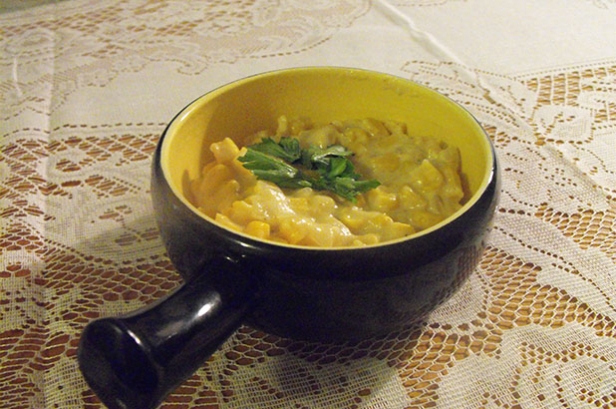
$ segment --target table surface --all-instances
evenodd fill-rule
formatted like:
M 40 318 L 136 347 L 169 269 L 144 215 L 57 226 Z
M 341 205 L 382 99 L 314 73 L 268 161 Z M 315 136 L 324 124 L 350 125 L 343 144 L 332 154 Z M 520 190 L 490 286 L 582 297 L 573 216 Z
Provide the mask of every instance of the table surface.
M 163 127 L 186 103 L 218 86 L 252 74 L 286 67 L 325 65 L 356 67 L 386 72 L 422 83 L 461 103 L 478 118 L 494 142 L 502 168 L 502 193 L 488 245 L 479 266 L 460 291 L 418 326 L 378 339 L 342 345 L 326 345 L 281 339 L 243 326 L 188 380 L 164 401 L 162 408 L 583 408 L 616 406 L 616 0 L 242 0 L 232 1 L 144 0 L 3 1 L 0 11 L 0 399 L 4 408 L 102 408 L 77 369 L 76 349 L 83 326 L 94 318 L 125 313 L 161 297 L 181 282 L 166 256 L 153 216 L 149 193 L 150 159 Z

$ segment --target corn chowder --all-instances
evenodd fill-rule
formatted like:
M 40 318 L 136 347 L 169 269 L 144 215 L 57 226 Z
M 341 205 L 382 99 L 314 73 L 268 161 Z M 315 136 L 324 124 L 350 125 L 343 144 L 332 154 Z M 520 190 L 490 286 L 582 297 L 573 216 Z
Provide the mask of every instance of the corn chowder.
M 458 149 L 430 137 L 410 135 L 404 123 L 366 119 L 337 121 L 324 125 L 315 125 L 306 119 L 290 119 L 283 116 L 278 119 L 277 132 L 262 131 L 246 138 L 240 146 L 228 138 L 209 146 L 215 159 L 204 167 L 200 178 L 193 181 L 191 186 L 195 205 L 204 213 L 230 229 L 261 239 L 296 245 L 319 247 L 339 247 L 371 245 L 406 237 L 436 224 L 460 208 L 464 195 L 460 173 L 460 157 Z M 323 149 L 335 145 L 344 147 L 354 154 L 350 158 L 356 171 L 364 179 L 375 179 L 377 185 L 349 200 L 329 191 L 303 187 L 292 189 L 259 178 L 242 163 L 248 146 L 270 139 L 278 141 L 288 137 L 297 139 L 301 148 L 317 147 Z

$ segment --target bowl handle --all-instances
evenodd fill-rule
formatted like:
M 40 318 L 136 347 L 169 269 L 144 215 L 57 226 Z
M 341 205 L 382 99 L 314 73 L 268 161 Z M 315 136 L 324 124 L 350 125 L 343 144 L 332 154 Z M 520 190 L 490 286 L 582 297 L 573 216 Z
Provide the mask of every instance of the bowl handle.
M 78 352 L 79 367 L 90 387 L 109 409 L 139 408 L 143 409 L 156 408 L 166 396 L 192 375 L 240 325 L 255 298 L 255 287 L 245 272 L 241 272 L 237 264 L 229 262 L 223 262 L 211 267 L 215 274 L 204 272 L 193 277 L 168 296 L 142 309 L 121 317 L 98 319 L 88 324 L 81 337 Z

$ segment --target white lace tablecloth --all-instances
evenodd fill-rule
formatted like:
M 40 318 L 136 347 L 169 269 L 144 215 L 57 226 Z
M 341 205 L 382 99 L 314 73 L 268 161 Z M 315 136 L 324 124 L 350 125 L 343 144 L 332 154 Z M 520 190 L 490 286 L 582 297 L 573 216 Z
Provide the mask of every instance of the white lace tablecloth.
M 0 397 L 2 408 L 102 408 L 77 369 L 76 348 L 83 326 L 94 318 L 127 312 L 161 297 L 181 281 L 166 257 L 153 217 L 149 195 L 150 157 L 165 124 L 188 102 L 219 85 L 256 73 L 287 67 L 314 65 L 350 66 L 392 73 L 432 87 L 467 107 L 481 122 L 493 140 L 502 165 L 502 196 L 489 246 L 477 270 L 463 288 L 423 324 L 384 338 L 343 345 L 323 345 L 278 338 L 243 327 L 164 403 L 162 408 L 389 409 L 416 408 L 616 408 L 616 0 L 246 0 L 224 1 L 154 0 L 66 0 L 62 1 L 3 1 L 0 6 Z

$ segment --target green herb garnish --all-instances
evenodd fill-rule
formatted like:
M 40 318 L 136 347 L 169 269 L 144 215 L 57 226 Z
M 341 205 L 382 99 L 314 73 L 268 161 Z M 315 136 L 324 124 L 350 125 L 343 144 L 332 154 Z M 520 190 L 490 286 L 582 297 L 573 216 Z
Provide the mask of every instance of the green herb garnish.
M 360 180 L 361 176 L 355 172 L 353 163 L 347 158 L 354 154 L 341 145 L 333 145 L 323 149 L 312 145 L 307 149 L 301 149 L 298 139 L 289 137 L 282 137 L 278 143 L 273 138 L 265 138 L 259 143 L 249 146 L 245 155 L 239 158 L 245 168 L 251 171 L 259 179 L 273 182 L 283 188 L 291 188 L 295 189 L 309 187 L 318 190 L 325 190 L 330 191 L 352 202 L 356 202 L 356 196 L 380 185 L 377 180 Z

